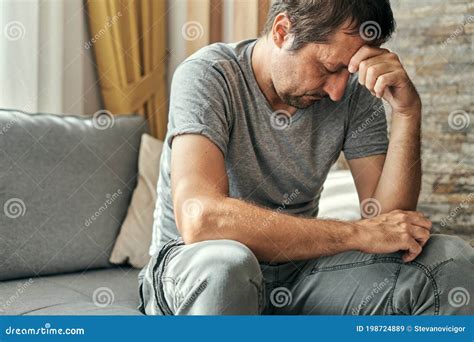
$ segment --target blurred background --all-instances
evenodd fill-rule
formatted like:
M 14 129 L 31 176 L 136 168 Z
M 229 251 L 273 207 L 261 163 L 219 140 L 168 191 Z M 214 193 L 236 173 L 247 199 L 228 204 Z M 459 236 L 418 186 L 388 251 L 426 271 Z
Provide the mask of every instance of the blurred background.
M 147 117 L 153 134 L 162 140 L 166 132 L 168 91 L 173 72 L 177 65 L 197 49 L 214 42 L 233 42 L 258 36 L 265 20 L 270 0 L 60 0 L 0 0 L 0 107 L 36 112 L 65 113 L 83 115 L 91 115 L 104 109 L 116 115 L 127 113 L 139 113 Z M 391 3 L 399 27 L 388 47 L 398 53 L 420 93 L 424 104 L 423 131 L 423 186 L 419 209 L 427 213 L 435 224 L 435 231 L 459 235 L 474 244 L 474 192 L 473 73 L 473 52 L 474 4 L 468 0 L 398 0 Z M 347 168 L 343 156 L 334 168 Z

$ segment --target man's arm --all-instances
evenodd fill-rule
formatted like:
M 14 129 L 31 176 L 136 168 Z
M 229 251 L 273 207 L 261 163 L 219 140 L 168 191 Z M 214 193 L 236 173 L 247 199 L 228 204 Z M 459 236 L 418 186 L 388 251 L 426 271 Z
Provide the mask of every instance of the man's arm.
M 352 72 L 359 71 L 359 82 L 370 90 L 374 96 L 386 99 L 392 107 L 392 121 L 390 141 L 386 157 L 382 155 L 350 160 L 349 163 L 361 201 L 368 198 L 375 198 L 380 204 L 381 213 L 385 213 L 396 209 L 411 210 L 416 210 L 421 183 L 420 138 L 421 114 L 421 102 L 417 92 L 396 55 L 387 50 L 365 46 L 354 55 L 350 63 Z
M 425 241 L 428 237 L 427 232 L 431 225 L 421 214 L 414 212 L 405 212 L 399 211 L 379 216 L 373 219 L 354 222 L 344 222 L 297 217 L 275 212 L 238 199 L 228 197 L 228 183 L 223 154 L 210 140 L 203 136 L 187 134 L 174 137 L 172 149 L 171 175 L 174 212 L 178 229 L 187 244 L 206 240 L 229 239 L 241 242 L 249 247 L 261 261 L 286 261 L 312 258 L 324 255 L 330 255 L 349 250 L 359 250 L 370 253 L 388 253 L 400 250 L 407 250 L 405 261 L 412 261 L 422 250 L 416 240 Z

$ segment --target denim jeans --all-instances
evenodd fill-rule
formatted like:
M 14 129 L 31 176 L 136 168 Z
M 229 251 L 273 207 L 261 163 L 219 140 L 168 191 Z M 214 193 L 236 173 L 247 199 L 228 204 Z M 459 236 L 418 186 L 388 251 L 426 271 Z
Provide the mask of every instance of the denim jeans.
M 260 263 L 250 249 L 238 242 L 230 240 L 214 240 L 185 245 L 180 240 L 168 242 L 140 273 L 139 279 L 141 304 L 141 311 L 149 315 L 255 315 L 260 314 L 279 315 L 474 315 L 474 308 L 470 297 L 474 288 L 473 270 L 474 258 L 473 248 L 458 237 L 443 235 L 432 235 L 422 252 L 413 262 L 405 263 L 401 260 L 401 253 L 378 255 L 352 251 L 309 260 L 281 263 Z

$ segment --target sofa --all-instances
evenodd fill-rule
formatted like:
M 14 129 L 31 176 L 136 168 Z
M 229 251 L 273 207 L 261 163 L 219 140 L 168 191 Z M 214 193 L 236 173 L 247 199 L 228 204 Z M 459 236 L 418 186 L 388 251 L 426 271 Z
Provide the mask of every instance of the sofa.
M 14 110 L 0 110 L 0 315 L 142 315 L 138 310 L 138 288 L 137 277 L 139 270 L 128 266 L 110 264 L 109 259 L 137 181 L 137 164 L 141 138 L 148 128 L 142 116 L 137 115 L 84 117 L 71 115 L 31 114 Z
M 155 145 L 151 148 L 140 138 L 148 135 L 146 121 L 139 115 L 110 116 L 110 113 L 91 117 L 40 113 L 30 114 L 19 110 L 0 110 L 0 315 L 142 315 L 137 309 L 139 303 L 137 278 L 140 268 L 136 265 L 145 263 L 151 233 L 156 180 L 148 181 L 147 189 L 154 193 L 134 206 L 144 207 L 149 201 L 149 221 L 141 220 L 149 234 L 144 234 L 141 238 L 148 241 L 141 245 L 131 245 L 134 250 L 141 248 L 142 255 L 136 254 L 133 258 L 115 257 L 116 264 L 111 264 L 119 234 L 124 230 L 127 212 L 133 207 L 134 193 L 139 187 L 137 183 L 138 161 L 146 160 L 150 169 L 159 169 L 160 146 Z M 357 193 L 350 172 L 342 170 L 330 172 L 321 196 L 319 216 L 342 219 L 356 219 L 360 217 Z M 142 183 L 144 174 L 142 169 L 139 174 Z M 130 239 L 138 232 L 125 236 Z M 148 156 L 142 153 L 148 149 Z

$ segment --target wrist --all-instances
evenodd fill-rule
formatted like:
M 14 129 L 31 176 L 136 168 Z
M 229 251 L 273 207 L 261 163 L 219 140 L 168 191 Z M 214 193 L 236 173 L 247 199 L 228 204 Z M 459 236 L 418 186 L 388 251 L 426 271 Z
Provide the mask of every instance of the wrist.
M 398 118 L 416 120 L 420 120 L 421 122 L 422 110 L 422 105 L 421 100 L 417 100 L 413 105 L 407 107 L 401 108 L 392 107 L 392 120 Z
M 365 228 L 364 221 L 366 220 L 360 220 L 356 221 L 349 222 L 350 224 L 351 234 L 352 238 L 350 240 L 348 248 L 351 250 L 363 251 L 366 248 L 367 244 L 367 240 L 368 236 L 366 226 Z

